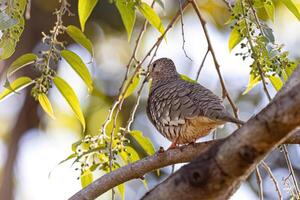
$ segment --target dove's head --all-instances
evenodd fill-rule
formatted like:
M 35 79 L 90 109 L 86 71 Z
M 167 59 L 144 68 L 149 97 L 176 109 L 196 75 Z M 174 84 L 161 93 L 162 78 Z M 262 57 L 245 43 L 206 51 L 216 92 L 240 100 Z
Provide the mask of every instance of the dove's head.
M 160 81 L 164 82 L 168 80 L 169 79 L 177 78 L 178 76 L 178 72 L 177 74 L 176 68 L 173 61 L 171 59 L 167 58 L 161 58 L 156 60 L 151 64 L 150 69 L 150 78 L 152 78 L 152 81 L 153 83 L 162 82 Z

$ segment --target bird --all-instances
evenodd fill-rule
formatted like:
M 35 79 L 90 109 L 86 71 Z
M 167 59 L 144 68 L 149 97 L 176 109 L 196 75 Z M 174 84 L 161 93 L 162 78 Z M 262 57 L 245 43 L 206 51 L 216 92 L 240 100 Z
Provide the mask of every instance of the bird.
M 151 84 L 146 109 L 148 117 L 157 130 L 165 137 L 172 142 L 168 149 L 171 149 L 183 144 L 195 143 L 196 140 L 207 135 L 218 127 L 228 122 L 243 125 L 244 122 L 234 117 L 228 112 L 226 110 L 221 99 L 211 91 L 195 81 L 195 82 L 184 80 L 177 71 L 174 62 L 168 58 L 160 58 L 151 63 L 148 76 L 151 80 Z

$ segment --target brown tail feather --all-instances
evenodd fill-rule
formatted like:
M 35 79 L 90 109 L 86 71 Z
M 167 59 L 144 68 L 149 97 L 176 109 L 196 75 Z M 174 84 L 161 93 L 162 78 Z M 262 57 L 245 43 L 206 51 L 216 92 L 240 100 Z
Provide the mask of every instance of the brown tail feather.
M 238 119 L 237 119 L 229 114 L 225 117 L 225 119 L 226 121 L 238 124 L 243 125 L 245 124 L 245 122 Z

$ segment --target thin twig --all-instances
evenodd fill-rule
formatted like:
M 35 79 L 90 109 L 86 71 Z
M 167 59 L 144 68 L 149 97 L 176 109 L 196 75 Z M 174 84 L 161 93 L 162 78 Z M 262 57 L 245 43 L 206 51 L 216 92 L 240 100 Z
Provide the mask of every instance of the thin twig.
M 282 200 L 282 194 L 280 190 L 279 185 L 269 166 L 263 161 L 262 160 L 261 164 L 267 172 L 269 175 L 275 186 L 279 199 Z
M 269 101 L 272 99 L 268 91 L 267 86 L 262 68 L 259 62 L 257 62 L 257 67 L 263 84 L 263 88 L 266 95 Z M 248 41 L 254 57 L 254 59 L 258 59 L 258 56 L 254 48 L 254 46 L 252 42 L 252 40 L 249 29 L 248 24 L 246 19 L 244 19 L 245 23 L 246 30 L 247 36 Z M 241 1 L 241 6 L 244 17 L 246 15 L 245 12 L 243 1 Z M 255 12 L 254 8 L 252 11 Z M 259 22 L 257 22 L 258 24 L 259 27 Z M 261 34 L 264 34 L 262 31 Z
M 211 53 L 214 63 L 221 85 L 222 89 L 222 97 L 224 98 L 226 97 L 230 104 L 232 108 L 234 114 L 237 119 L 239 118 L 238 115 L 238 109 L 235 104 L 228 92 L 226 87 L 225 82 L 221 74 L 220 70 L 220 66 L 217 60 L 214 50 L 212 46 L 208 32 L 206 27 L 206 23 L 201 14 L 198 6 L 195 0 L 189 0 L 189 2 L 191 2 L 196 13 L 199 19 L 204 32 L 205 36 L 208 46 L 208 48 Z M 240 127 L 239 125 L 236 126 Z
M 299 198 L 300 193 L 299 188 L 296 177 L 292 164 L 290 160 L 290 158 L 288 152 L 287 147 L 284 143 L 283 145 L 281 145 L 284 155 L 288 168 L 291 174 L 295 189 L 296 189 L 296 199 L 299 199 L 300 197 Z
M 207 48 L 207 50 L 205 54 L 199 67 L 198 70 L 195 80 L 198 81 L 199 76 L 202 69 L 204 65 L 206 59 L 209 52 L 209 48 Z
M 192 61 L 192 60 L 187 54 L 185 47 L 185 38 L 184 27 L 183 16 L 182 5 L 181 0 L 178 0 L 179 4 L 180 14 L 181 30 L 182 34 L 182 49 L 185 55 L 188 59 Z
M 31 11 L 31 2 L 32 4 L 31 0 L 27 0 L 27 2 L 25 14 L 25 17 L 28 21 L 31 17 L 31 13 L 30 15 Z
M 264 198 L 263 189 L 262 178 L 259 170 L 259 166 L 257 165 L 255 169 L 255 171 L 257 183 L 259 187 L 259 194 L 260 200 L 263 200 Z

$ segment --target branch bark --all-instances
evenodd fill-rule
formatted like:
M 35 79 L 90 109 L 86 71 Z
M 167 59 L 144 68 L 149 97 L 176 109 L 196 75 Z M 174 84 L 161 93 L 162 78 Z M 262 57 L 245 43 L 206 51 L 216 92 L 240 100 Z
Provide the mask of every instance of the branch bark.
M 133 179 L 142 178 L 145 174 L 160 168 L 174 164 L 190 162 L 191 161 L 204 152 L 205 152 L 213 145 L 217 143 L 225 140 L 225 138 L 221 139 L 184 146 L 182 146 L 179 148 L 169 150 L 162 153 L 156 153 L 155 155 L 147 157 L 136 162 L 125 166 L 118 169 L 112 172 L 101 177 L 85 188 L 79 191 L 70 198 L 70 200 L 81 200 L 94 199 L 107 191 L 112 188 L 120 184 Z M 300 144 L 300 130 L 296 129 L 295 130 L 291 137 L 287 139 L 286 144 Z
M 218 142 L 223 141 L 223 138 L 218 140 L 210 141 L 201 143 L 193 144 L 170 150 L 162 152 L 163 153 L 158 152 L 152 156 L 146 157 L 134 163 L 127 165 L 101 177 L 85 188 L 84 188 L 71 197 L 70 200 L 81 200 L 94 199 L 105 192 L 114 187 L 129 180 L 137 178 L 141 178 L 147 173 L 163 167 L 178 163 L 188 162 L 194 159 L 196 154 L 198 155 L 205 151 L 214 144 Z

